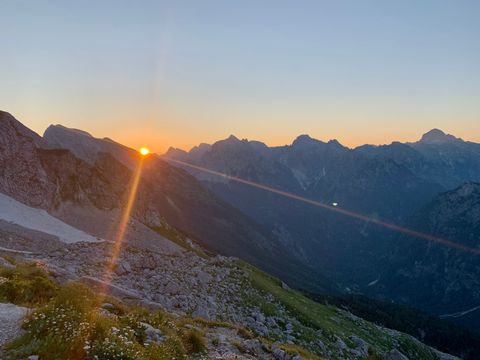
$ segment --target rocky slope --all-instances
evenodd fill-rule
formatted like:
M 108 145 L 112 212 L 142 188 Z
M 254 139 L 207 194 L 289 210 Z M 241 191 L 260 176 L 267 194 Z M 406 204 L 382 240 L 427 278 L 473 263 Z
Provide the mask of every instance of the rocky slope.
M 51 243 L 34 239 L 9 244 L 13 249 L 0 252 L 12 256 L 12 250 L 33 249 L 35 254 L 17 253 L 16 261 L 33 260 L 59 282 L 75 281 L 82 282 L 94 290 L 107 289 L 107 294 L 127 303 L 141 305 L 156 311 L 160 309 L 178 318 L 198 318 L 220 321 L 208 329 L 193 327 L 203 335 L 208 354 L 197 358 L 226 359 L 250 359 L 291 360 L 312 359 L 316 356 L 328 359 L 364 359 L 373 351 L 387 359 L 398 353 L 405 355 L 407 359 L 458 359 L 428 347 L 412 337 L 399 332 L 369 323 L 344 310 L 324 306 L 306 299 L 280 281 L 237 259 L 218 256 L 209 259 L 202 258 L 188 250 L 175 255 L 162 254 L 128 245 L 122 247 L 110 282 L 105 283 L 105 264 L 109 264 L 114 253 L 113 244 L 107 242 L 62 244 L 56 248 L 51 248 Z M 161 343 L 169 339 L 160 332 L 147 326 L 147 341 Z M 248 341 L 238 335 L 235 326 L 245 326 L 258 337 Z M 303 348 L 303 357 L 295 355 Z M 105 309 L 109 309 L 111 305 L 105 304 Z
M 132 223 L 139 222 L 146 244 L 165 241 L 160 234 L 181 231 L 177 238 L 180 243 L 199 241 L 209 250 L 227 255 L 236 255 L 287 281 L 291 285 L 324 291 L 338 291 L 335 284 L 295 259 L 276 237 L 251 218 L 224 201 L 207 189 L 197 180 L 183 170 L 172 166 L 152 155 L 143 157 L 136 151 L 125 147 L 110 140 L 96 139 L 81 131 L 52 126 L 46 132 L 46 139 L 51 141 L 51 145 L 34 133 L 23 126 L 9 114 L 1 112 L 1 122 L 0 143 L 6 151 L 1 150 L 2 161 L 0 165 L 0 191 L 27 205 L 39 207 L 68 224 L 102 239 L 116 240 L 118 225 L 126 208 L 137 167 L 141 164 L 141 175 L 131 212 Z M 129 231 L 134 235 L 141 230 Z
M 406 226 L 410 229 L 453 243 L 453 245 L 424 240 L 405 234 L 397 235 L 387 246 L 388 251 L 382 259 L 385 265 L 379 273 L 379 281 L 364 289 L 368 293 L 427 310 L 446 319 L 480 330 L 480 271 L 478 265 L 480 257 L 480 183 L 467 182 L 454 190 L 439 194 L 429 203 L 407 221 Z M 456 243 L 464 248 L 455 247 Z

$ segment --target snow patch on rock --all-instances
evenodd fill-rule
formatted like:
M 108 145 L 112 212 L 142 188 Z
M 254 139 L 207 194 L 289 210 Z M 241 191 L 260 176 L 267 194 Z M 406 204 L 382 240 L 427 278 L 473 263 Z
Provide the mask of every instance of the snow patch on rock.
M 62 242 L 71 243 L 82 241 L 89 242 L 98 242 L 98 239 L 84 232 L 74 228 L 51 216 L 44 210 L 34 208 L 24 205 L 21 203 L 6 195 L 0 193 L 0 219 L 15 223 L 24 227 L 57 236 Z

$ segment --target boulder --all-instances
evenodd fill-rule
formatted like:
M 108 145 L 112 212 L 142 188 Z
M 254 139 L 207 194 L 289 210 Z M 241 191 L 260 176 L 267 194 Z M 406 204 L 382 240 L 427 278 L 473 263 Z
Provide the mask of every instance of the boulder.
M 116 275 L 121 276 L 127 273 L 126 269 L 124 268 L 122 263 L 118 263 L 120 264 L 117 264 L 114 271 Z
M 195 318 L 198 317 L 202 318 L 206 320 L 210 320 L 210 316 L 208 310 L 202 307 L 197 307 L 197 309 L 192 313 L 191 318 Z
M 0 258 L 0 266 L 6 267 L 13 268 L 16 266 L 12 264 L 8 261 L 1 257 Z
M 263 323 L 265 322 L 265 317 L 262 313 L 258 312 L 253 312 L 251 316 L 258 322 Z
M 259 355 L 263 354 L 261 343 L 259 340 L 245 340 L 242 345 L 245 352 L 249 354 L 258 356 Z
M 409 360 L 406 356 L 401 353 L 396 349 L 393 349 L 382 357 L 382 360 Z
M 286 353 L 285 351 L 274 346 L 272 348 L 272 355 L 275 360 L 291 360 L 291 356 Z
M 278 325 L 274 318 L 272 317 L 268 317 L 266 321 L 266 325 L 269 327 L 277 327 Z
M 203 272 L 199 272 L 198 276 L 197 277 L 197 281 L 201 284 L 207 284 L 213 281 L 213 276 L 207 273 Z
M 289 286 L 283 282 L 282 283 L 281 285 L 282 289 L 283 289 L 290 292 L 291 290 Z
M 337 339 L 337 341 L 332 345 L 334 346 L 338 348 L 339 349 L 344 350 L 348 347 L 347 346 L 341 339 Z
M 171 281 L 172 282 L 169 282 L 165 288 L 164 292 L 169 294 L 174 295 L 178 294 L 179 290 L 179 286 L 175 283 Z
M 355 336 L 352 336 L 351 338 L 355 346 L 355 348 L 352 352 L 357 356 L 367 356 L 369 347 L 363 340 Z
M 158 293 L 154 295 L 154 302 L 155 302 L 162 305 L 164 308 L 169 309 L 173 306 L 171 300 L 162 295 Z

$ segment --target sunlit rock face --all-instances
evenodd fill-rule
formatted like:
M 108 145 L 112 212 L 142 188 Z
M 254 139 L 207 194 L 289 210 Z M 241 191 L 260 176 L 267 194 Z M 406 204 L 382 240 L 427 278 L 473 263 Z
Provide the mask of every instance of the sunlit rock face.
M 407 221 L 405 227 L 465 247 L 460 249 L 452 245 L 429 241 L 404 234 L 397 235 L 389 245 L 390 251 L 383 256 L 384 268 L 380 273 L 380 280 L 368 291 L 372 294 L 431 311 L 438 315 L 446 315 L 448 319 L 480 330 L 480 311 L 476 310 L 469 312 L 480 304 L 480 269 L 478 265 L 480 257 L 480 183 L 467 182 L 456 189 L 440 194 Z
M 0 191 L 29 206 L 41 207 L 45 208 L 51 206 L 56 194 L 54 185 L 48 180 L 47 175 L 40 163 L 39 158 L 39 150 L 49 149 L 48 143 L 35 133 L 24 126 L 8 113 L 4 112 L 0 112 Z
M 68 149 L 78 158 L 83 160 L 93 166 L 97 160 L 100 153 L 109 153 L 124 165 L 133 171 L 136 167 L 138 163 L 138 152 L 132 149 L 118 143 L 108 138 L 99 139 L 82 130 L 68 128 L 61 125 L 50 125 L 44 132 L 43 138 L 53 149 Z

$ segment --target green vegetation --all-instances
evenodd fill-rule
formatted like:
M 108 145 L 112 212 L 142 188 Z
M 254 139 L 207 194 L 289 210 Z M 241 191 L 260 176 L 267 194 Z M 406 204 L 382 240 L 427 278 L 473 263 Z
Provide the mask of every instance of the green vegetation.
M 255 337 L 249 330 L 232 324 L 218 321 L 208 321 L 200 318 L 192 319 L 184 317 L 179 318 L 162 311 L 153 313 L 147 309 L 133 305 L 128 306 L 113 297 L 100 297 L 94 294 L 83 284 L 71 282 L 64 286 L 54 284 L 38 263 L 23 263 L 14 268 L 0 268 L 1 279 L 0 292 L 6 301 L 12 299 L 17 304 L 33 308 L 32 312 L 28 314 L 22 328 L 26 331 L 24 335 L 7 345 L 7 351 L 0 359 L 21 359 L 35 354 L 46 360 L 78 359 L 95 360 L 119 359 L 121 360 L 180 359 L 186 356 L 192 359 L 201 358 L 206 352 L 204 334 L 220 328 L 235 329 L 240 338 L 249 339 Z M 159 342 L 150 342 L 146 327 L 141 323 L 147 323 L 160 331 L 163 341 Z M 301 347 L 290 348 L 286 344 L 284 348 L 293 354 L 305 354 L 304 359 L 320 359 Z M 112 304 L 106 311 L 100 305 L 105 302 Z M 38 286 L 39 278 L 43 285 L 47 284 L 41 292 Z M 243 351 L 242 343 L 237 343 L 236 346 Z M 11 283 L 23 285 L 15 287 Z
M 258 339 L 258 335 L 243 327 L 221 321 L 222 317 L 209 321 L 199 318 L 178 317 L 163 311 L 153 312 L 137 305 L 127 305 L 114 298 L 96 296 L 84 285 L 72 282 L 64 286 L 53 283 L 41 263 L 18 263 L 15 268 L 0 268 L 0 300 L 34 308 L 22 326 L 26 333 L 8 345 L 6 354 L 0 359 L 25 358 L 31 355 L 38 355 L 44 360 L 63 359 L 169 359 L 186 357 L 193 359 L 205 357 L 207 341 L 204 336 L 221 328 L 236 335 L 231 343 L 243 352 L 243 339 Z M 245 291 L 238 292 L 242 305 L 250 309 L 260 309 L 264 316 L 277 318 L 278 326 L 276 333 L 271 327 L 270 334 L 260 340 L 265 344 L 274 345 L 292 355 L 300 355 L 303 359 L 320 360 L 322 355 L 316 341 L 321 340 L 321 346 L 335 353 L 338 349 L 333 345 L 340 339 L 351 349 L 355 348 L 352 336 L 359 337 L 370 345 L 370 352 L 366 359 L 377 360 L 386 352 L 395 347 L 413 359 L 437 360 L 437 356 L 428 348 L 408 335 L 385 330 L 354 315 L 363 308 L 362 316 L 366 318 L 376 305 L 376 312 L 384 309 L 366 298 L 356 303 L 346 297 L 315 298 L 317 302 L 307 298 L 298 292 L 283 289 L 281 281 L 242 261 L 224 265 L 231 269 L 231 280 Z M 405 322 L 412 317 L 405 309 L 394 310 Z M 285 329 L 290 329 L 295 338 L 295 344 L 286 343 Z M 337 304 L 338 308 L 321 304 L 332 304 L 336 301 L 343 301 Z M 108 311 L 101 308 L 101 303 L 109 303 Z M 385 310 L 385 320 L 389 313 Z
M 17 305 L 26 306 L 34 306 L 35 304 L 42 303 L 54 296 L 58 290 L 58 286 L 54 284 L 45 271 L 41 267 L 40 263 L 31 262 L 29 263 L 22 263 L 13 268 L 0 267 L 0 301 L 13 303 Z
M 363 295 L 353 294 L 341 296 L 336 296 L 316 294 L 302 290 L 301 293 L 313 300 L 321 304 L 326 304 L 347 310 L 357 316 L 374 323 L 409 334 L 417 338 L 423 342 L 438 349 L 461 357 L 465 359 L 480 359 L 480 334 L 474 331 L 451 324 L 436 317 L 424 311 L 412 308 L 399 304 L 373 299 Z
M 300 324 L 292 323 L 299 343 L 307 344 L 318 339 L 318 335 L 310 329 L 321 330 L 322 334 L 321 338 L 329 350 L 337 350 L 332 345 L 338 338 L 342 339 L 348 347 L 353 348 L 353 343 L 349 340 L 350 336 L 356 336 L 361 338 L 372 346 L 368 359 L 382 358 L 376 353 L 384 353 L 396 347 L 403 353 L 416 354 L 417 358 L 434 360 L 438 358 L 432 350 L 417 342 L 408 335 L 391 335 L 380 330 L 374 325 L 335 307 L 322 305 L 308 298 L 296 291 L 287 291 L 283 289 L 279 280 L 240 260 L 237 265 L 249 274 L 252 285 L 264 296 L 249 300 L 252 305 L 259 305 L 264 312 L 271 316 L 288 317 L 297 319 Z M 278 346 L 291 354 L 297 354 L 307 359 L 316 359 L 309 351 L 307 356 L 305 348 L 297 345 L 282 344 Z M 275 296 L 275 306 L 272 307 L 272 301 L 264 299 L 269 293 Z M 278 313 L 278 304 L 285 309 L 283 313 Z M 398 346 L 394 346 L 392 340 L 398 341 Z M 286 324 L 278 324 L 284 328 Z

